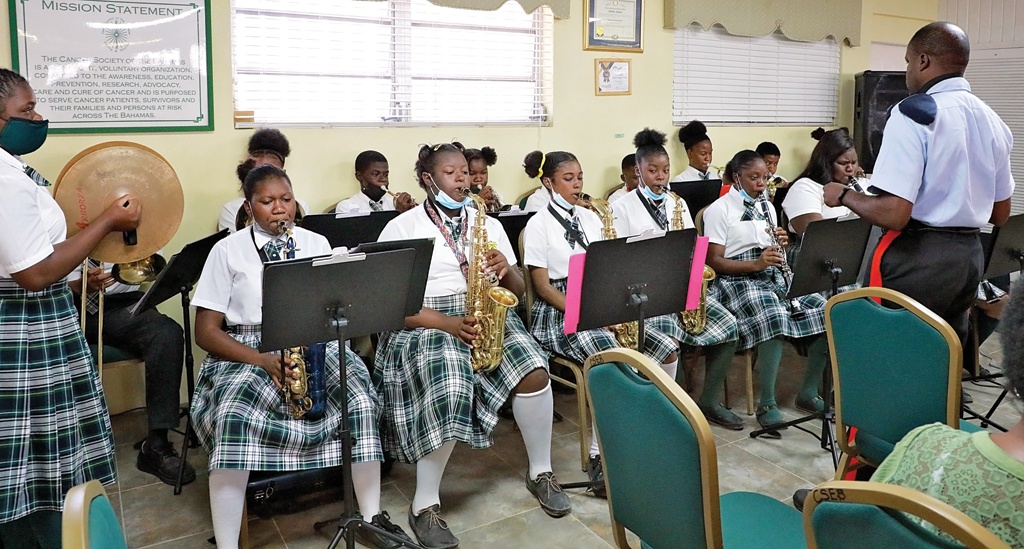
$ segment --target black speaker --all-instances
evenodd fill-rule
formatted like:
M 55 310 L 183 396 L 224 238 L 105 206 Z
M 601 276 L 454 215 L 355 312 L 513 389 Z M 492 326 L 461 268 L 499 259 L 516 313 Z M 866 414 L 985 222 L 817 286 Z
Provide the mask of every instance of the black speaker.
M 871 173 L 881 145 L 883 132 L 889 110 L 898 102 L 909 95 L 905 82 L 905 71 L 865 71 L 855 75 L 855 103 L 853 136 L 858 154 L 859 163 L 866 173 Z

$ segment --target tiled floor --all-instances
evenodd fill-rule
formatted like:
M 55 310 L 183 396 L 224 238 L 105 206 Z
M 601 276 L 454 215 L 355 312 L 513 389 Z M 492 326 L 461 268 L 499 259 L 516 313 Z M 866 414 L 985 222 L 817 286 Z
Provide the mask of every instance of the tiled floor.
M 519 435 L 509 421 L 502 420 L 495 434 L 495 444 L 487 450 L 472 450 L 458 444 L 446 471 L 441 492 L 444 516 L 461 541 L 461 547 L 600 548 L 613 547 L 606 502 L 584 494 L 582 490 L 572 491 L 573 512 L 558 520 L 546 516 L 525 488 L 526 455 Z M 136 470 L 133 443 L 145 436 L 145 414 L 141 411 L 125 413 L 113 419 L 117 449 L 119 483 L 107 488 L 114 507 L 119 513 L 131 548 L 213 548 L 206 540 L 212 536 L 205 455 L 201 448 L 190 450 L 189 460 L 199 471 L 198 479 L 175 497 L 172 487 Z M 832 459 L 815 438 L 793 429 L 786 430 L 781 440 L 751 439 L 748 434 L 756 422 L 747 417 L 748 428 L 740 432 L 713 427 L 717 442 L 721 492 L 744 490 L 760 492 L 786 502 L 796 489 L 825 481 L 833 475 Z M 281 513 L 268 518 L 249 515 L 251 547 L 302 549 L 326 547 L 336 529 L 313 530 L 313 523 L 340 515 L 342 504 L 329 492 L 304 511 Z M 556 474 L 561 482 L 582 481 L 587 476 L 580 471 L 574 395 L 556 394 L 556 408 L 566 419 L 554 425 L 553 461 Z M 382 506 L 409 532 L 405 519 L 415 485 L 414 467 L 398 463 L 382 485 Z M 787 346 L 779 379 L 778 400 L 791 406 L 804 361 Z M 738 358 L 730 382 L 733 409 L 743 415 L 742 372 Z M 969 384 L 965 387 L 974 395 L 977 409 L 986 409 L 999 394 L 999 389 Z M 1002 405 L 994 419 L 1008 425 L 1020 417 L 1019 408 L 1010 403 Z M 983 347 L 983 365 L 1000 359 L 995 336 Z M 784 406 L 784 414 L 797 417 L 795 409 Z

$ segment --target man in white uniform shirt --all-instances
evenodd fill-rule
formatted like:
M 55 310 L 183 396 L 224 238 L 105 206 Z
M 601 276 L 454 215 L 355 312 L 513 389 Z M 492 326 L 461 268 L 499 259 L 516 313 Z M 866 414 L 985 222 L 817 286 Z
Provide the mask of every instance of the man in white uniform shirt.
M 824 188 L 825 203 L 831 207 L 844 206 L 887 231 L 876 248 L 872 262 L 871 284 L 892 288 L 913 297 L 949 322 L 964 340 L 967 329 L 967 311 L 973 303 L 983 272 L 983 250 L 977 233 L 987 222 L 999 226 L 1008 218 L 1014 185 L 1009 159 L 1013 139 L 1008 128 L 990 107 L 973 95 L 963 75 L 969 61 L 970 45 L 964 30 L 947 22 L 935 22 L 922 27 L 908 43 L 906 85 L 913 94 L 894 107 L 885 127 L 883 142 L 869 188 L 878 196 L 866 196 L 838 183 L 830 183 Z

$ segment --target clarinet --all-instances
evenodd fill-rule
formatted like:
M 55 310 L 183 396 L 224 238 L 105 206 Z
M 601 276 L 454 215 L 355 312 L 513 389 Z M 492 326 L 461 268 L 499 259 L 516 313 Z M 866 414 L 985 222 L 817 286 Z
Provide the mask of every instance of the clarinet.
M 765 218 L 766 226 L 765 231 L 769 236 L 771 241 L 771 245 L 777 247 L 782 254 L 782 264 L 779 268 L 783 276 L 785 282 L 786 292 L 790 288 L 792 281 L 793 273 L 791 268 L 787 261 L 785 248 L 782 244 L 776 232 L 777 227 L 772 220 L 769 209 L 770 205 L 764 192 L 757 198 Z M 798 312 L 795 300 L 788 299 L 784 293 L 778 296 L 783 301 L 787 303 L 790 314 L 792 315 Z

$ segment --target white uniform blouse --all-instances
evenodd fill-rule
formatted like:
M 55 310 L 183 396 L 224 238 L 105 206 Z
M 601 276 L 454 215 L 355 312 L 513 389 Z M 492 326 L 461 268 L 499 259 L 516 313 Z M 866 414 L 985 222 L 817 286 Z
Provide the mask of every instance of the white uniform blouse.
M 467 283 L 455 255 L 449 247 L 443 235 L 425 211 L 425 205 L 421 205 L 403 213 L 388 223 L 378 238 L 378 242 L 424 238 L 434 238 L 434 244 L 431 262 L 426 285 L 425 297 L 440 297 L 467 292 Z M 515 268 L 516 262 L 514 251 L 501 224 L 497 219 L 486 216 L 486 227 L 488 240 L 497 244 L 497 248 L 506 258 L 510 268 Z M 462 215 L 469 215 L 468 229 L 472 229 L 476 222 L 476 210 L 463 208 Z M 469 237 L 467 234 L 466 259 L 472 261 Z
M 10 274 L 22 271 L 42 261 L 52 253 L 54 245 L 66 240 L 66 226 L 65 217 L 56 202 L 46 189 L 37 185 L 25 172 L 26 165 L 19 159 L 0 148 L 0 193 L 3 197 L 4 205 L 0 210 L 0 277 L 11 278 Z
M 772 245 L 772 239 L 766 230 L 768 224 L 763 220 L 740 221 L 746 208 L 743 198 L 733 185 L 728 193 L 707 207 L 704 214 L 704 233 L 711 243 L 725 246 L 724 258 L 730 258 L 753 248 L 766 248 Z M 777 224 L 774 207 L 769 204 L 767 210 L 773 224 Z M 755 206 L 759 212 L 763 212 L 759 204 Z
M 566 230 L 546 209 L 536 214 L 528 221 L 523 233 L 524 243 L 523 261 L 525 265 L 547 269 L 549 279 L 554 280 L 562 279 L 568 276 L 569 256 L 586 252 L 580 244 L 576 243 L 571 249 L 565 237 Z M 602 224 L 599 217 L 592 211 L 577 207 L 573 209 L 579 220 L 579 228 L 589 243 L 601 240 Z M 566 220 L 571 222 L 571 217 L 562 209 L 555 207 L 556 213 Z
M 528 197 L 524 210 L 528 212 L 539 212 L 545 209 L 550 200 L 549 191 L 544 187 L 542 186 Z
M 370 207 L 371 199 L 360 190 L 354 195 L 339 202 L 336 207 L 336 213 L 351 212 L 357 211 L 360 212 L 370 212 L 375 211 Z M 384 194 L 378 204 L 383 208 L 379 211 L 391 211 L 395 210 L 394 200 L 392 196 L 388 194 Z
M 218 231 L 228 229 L 230 233 L 236 232 L 235 224 L 239 209 L 245 201 L 244 197 L 240 197 L 232 200 L 223 205 L 219 216 L 218 225 Z M 306 202 L 300 199 L 296 199 L 297 203 L 302 209 L 303 214 L 309 214 L 313 213 Z
M 652 217 L 642 202 L 645 197 L 641 197 L 639 187 L 611 205 L 615 218 L 614 223 L 618 238 L 638 235 L 648 229 L 662 230 Z M 671 227 L 671 221 L 677 207 L 682 208 L 683 229 L 695 228 L 692 217 L 683 200 L 676 201 L 671 195 L 666 193 L 665 204 L 667 219 Z
M 228 236 L 215 244 L 205 264 L 191 305 L 224 313 L 227 325 L 262 325 L 262 285 L 263 263 L 257 248 L 265 245 L 271 238 L 267 235 L 250 227 Z M 331 248 L 325 236 L 294 226 L 293 233 L 296 245 L 296 258 L 301 258 L 331 254 Z
M 692 166 L 688 166 L 685 170 L 671 179 L 671 182 L 698 181 L 708 179 L 720 179 L 721 175 L 713 168 L 709 167 L 706 173 L 701 172 Z
M 964 78 L 956 77 L 938 82 L 927 91 L 936 103 L 937 112 L 935 120 L 927 126 L 915 122 L 901 112 L 899 106 L 893 108 L 884 130 L 885 138 L 874 167 L 869 190 L 878 189 L 900 197 L 912 203 L 912 218 L 934 227 L 984 227 L 991 216 L 993 204 L 1011 197 L 1015 186 L 1010 167 L 1009 155 L 1012 148 L 1012 136 L 1008 127 L 990 107 L 971 93 L 969 84 Z
M 607 201 L 611 204 L 616 202 L 628 193 L 624 184 L 617 189 L 608 197 Z
M 829 219 L 847 216 L 851 211 L 844 206 L 834 207 L 826 206 L 823 197 L 823 186 L 808 178 L 801 178 L 792 184 L 782 204 L 782 208 L 790 220 L 803 215 L 814 213 L 820 214 L 823 219 Z M 789 229 L 794 230 L 790 222 Z

